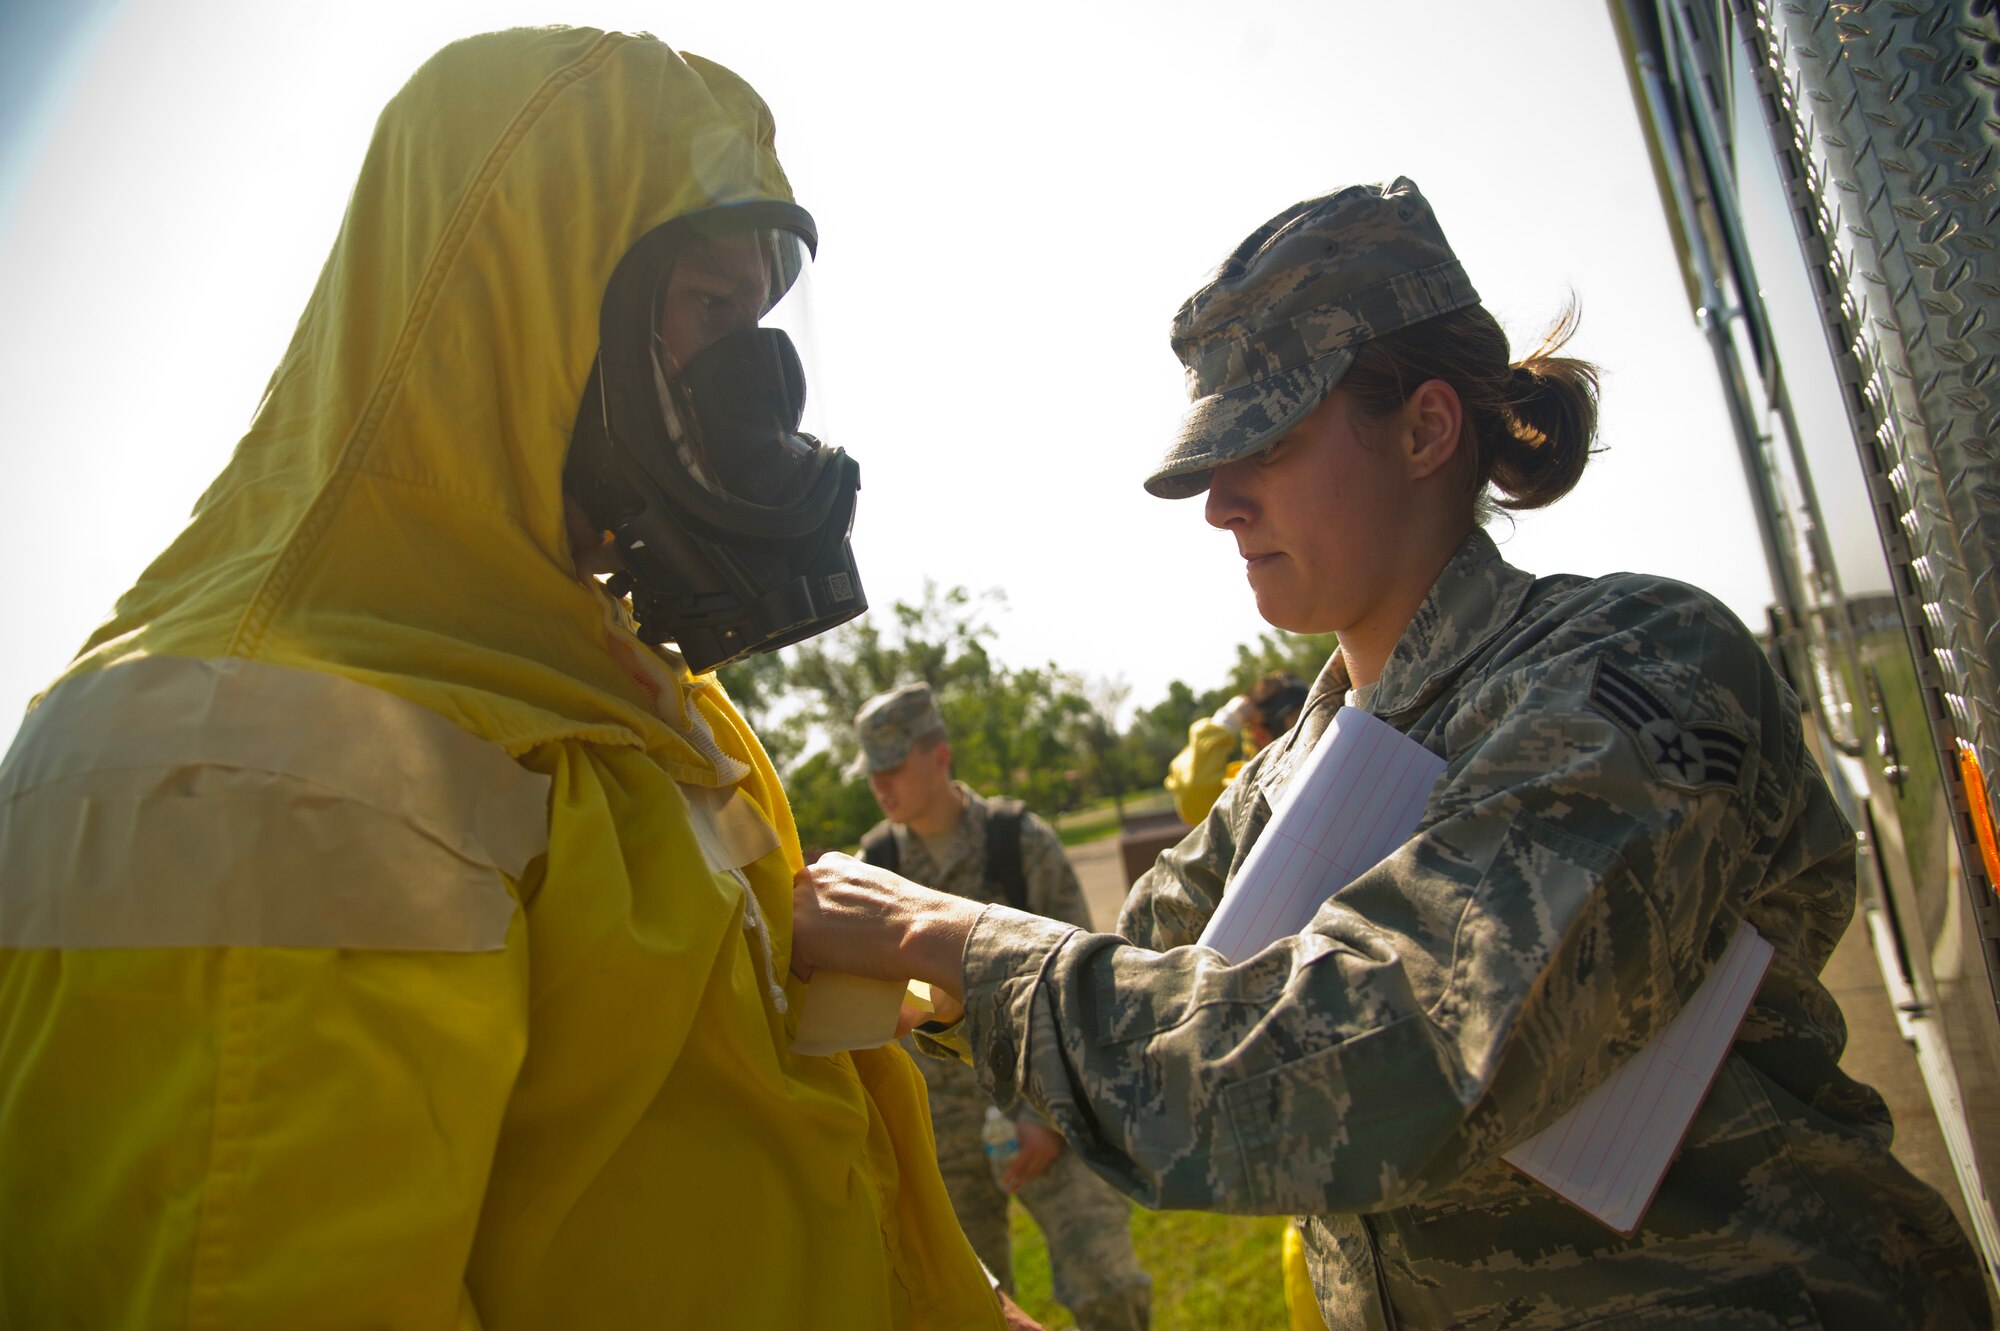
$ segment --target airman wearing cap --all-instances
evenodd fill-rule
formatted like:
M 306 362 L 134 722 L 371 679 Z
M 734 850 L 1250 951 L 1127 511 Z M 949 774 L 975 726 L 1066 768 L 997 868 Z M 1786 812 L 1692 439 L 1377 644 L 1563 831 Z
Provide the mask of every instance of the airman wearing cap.
M 1647 574 L 1536 576 L 1508 565 L 1481 526 L 1490 503 L 1530 509 L 1562 497 L 1581 476 L 1597 426 L 1595 368 L 1556 353 L 1575 316 L 1519 360 L 1465 278 L 1423 196 L 1409 180 L 1346 188 L 1290 207 L 1253 232 L 1176 316 L 1173 333 L 1194 402 L 1147 488 L 1168 497 L 1205 493 L 1205 519 L 1231 536 L 1262 615 L 1277 628 L 1339 635 L 1292 731 L 1253 758 L 1199 826 L 1134 885 L 1114 935 L 1082 935 L 1070 926 L 828 866 L 800 881 L 794 948 L 808 963 L 888 978 L 912 975 L 964 1004 L 963 1020 L 938 1033 L 996 1098 L 1023 1096 L 1106 1178 L 1151 1207 L 1302 1215 L 1320 1312 L 1335 1329 L 1506 1325 L 1520 1331 L 1619 1325 L 1955 1328 L 1989 1324 L 1982 1270 L 1947 1206 L 1894 1158 L 1884 1102 L 1840 1069 L 1845 1026 L 1820 974 L 1855 905 L 1854 842 L 1802 735 L 1799 708 L 1748 629 L 1706 592 Z M 1225 893 L 1248 891 L 1268 831 L 1326 837 L 1344 815 L 1332 805 L 1286 801 L 1304 762 L 1345 711 L 1374 740 L 1364 778 L 1421 745 L 1443 768 L 1404 842 L 1372 867 L 1326 877 L 1324 902 L 1301 930 L 1240 956 L 1199 944 Z M 1555 1172 L 1533 1180 L 1508 1163 L 1563 1125 L 1696 999 L 1746 929 L 1772 946 L 1769 965 L 1691 1120 L 1607 1119 L 1598 1128 L 1621 1159 L 1640 1122 L 1679 1141 L 1669 1167 L 1629 1182 L 1633 1212 Z
M 932 747 L 947 740 L 944 722 L 929 684 L 915 683 L 900 686 L 873 697 L 857 712 L 854 721 L 864 770 L 870 774 L 900 767 L 916 747 Z
M 1268 449 L 1310 414 L 1340 382 L 1362 344 L 1391 332 L 1477 304 L 1479 300 L 1427 203 L 1407 177 L 1386 186 L 1354 186 L 1286 209 L 1250 235 L 1174 316 L 1171 339 L 1192 399 L 1168 452 L 1146 480 L 1146 489 L 1165 499 L 1200 494 L 1215 466 Z

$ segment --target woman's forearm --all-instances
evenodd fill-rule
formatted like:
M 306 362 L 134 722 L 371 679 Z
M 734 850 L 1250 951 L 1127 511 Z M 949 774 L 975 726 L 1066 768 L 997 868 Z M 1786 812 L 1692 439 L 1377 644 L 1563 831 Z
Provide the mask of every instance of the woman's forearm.
M 962 999 L 964 987 L 962 961 L 966 941 L 983 908 L 980 903 L 952 896 L 932 909 L 916 913 L 904 931 L 902 945 L 910 978 L 922 980 Z

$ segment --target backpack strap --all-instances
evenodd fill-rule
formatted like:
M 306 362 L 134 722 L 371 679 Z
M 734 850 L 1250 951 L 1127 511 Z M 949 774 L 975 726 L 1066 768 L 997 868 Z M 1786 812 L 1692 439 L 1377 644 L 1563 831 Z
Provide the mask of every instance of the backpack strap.
M 1027 892 L 1022 863 L 1021 836 L 1025 807 L 1022 801 L 1001 797 L 988 800 L 987 853 L 987 869 L 990 880 L 1001 888 L 1006 903 L 1017 910 L 1027 910 Z
M 881 867 L 893 873 L 898 872 L 900 859 L 898 846 L 890 823 L 885 820 L 880 822 L 862 837 L 860 845 L 862 859 L 867 863 Z

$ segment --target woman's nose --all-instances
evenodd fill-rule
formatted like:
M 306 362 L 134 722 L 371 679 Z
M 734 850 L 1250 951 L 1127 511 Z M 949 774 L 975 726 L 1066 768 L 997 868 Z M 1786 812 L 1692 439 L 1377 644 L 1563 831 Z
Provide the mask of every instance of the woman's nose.
M 1249 521 L 1250 505 L 1242 483 L 1247 464 L 1243 459 L 1218 466 L 1211 474 L 1209 488 L 1205 497 L 1204 515 L 1207 522 L 1219 529 Z

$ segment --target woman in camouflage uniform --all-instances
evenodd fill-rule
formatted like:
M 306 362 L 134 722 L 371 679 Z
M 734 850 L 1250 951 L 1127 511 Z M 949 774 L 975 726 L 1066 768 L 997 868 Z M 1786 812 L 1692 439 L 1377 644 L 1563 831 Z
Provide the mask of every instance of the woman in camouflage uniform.
M 803 962 L 892 977 L 912 974 L 964 999 L 964 1019 L 941 1032 L 996 1098 L 1024 1095 L 1102 1175 L 1150 1207 L 1303 1214 L 1320 1305 L 1332 1327 L 1959 1327 L 1988 1320 L 1972 1252 L 1941 1199 L 1894 1161 L 1883 1101 L 1838 1070 L 1845 1027 L 1818 977 L 1855 904 L 1853 841 L 1804 743 L 1799 708 L 1742 624 L 1705 592 L 1650 576 L 1536 577 L 1508 566 L 1480 527 L 1492 488 L 1506 507 L 1540 507 L 1567 493 L 1583 469 L 1596 421 L 1594 370 L 1553 353 L 1567 328 L 1520 363 L 1471 287 L 1416 186 L 1401 179 L 1296 204 L 1251 235 L 1177 315 L 1173 334 L 1195 401 L 1148 490 L 1170 498 L 1207 492 L 1207 520 L 1234 534 L 1261 612 L 1274 626 L 1341 636 L 1292 733 L 1254 758 L 1207 818 L 1136 885 L 1114 937 L 933 893 L 850 862 L 826 860 L 799 884 L 795 949 Z M 1446 762 L 1413 839 L 1330 897 L 1305 930 L 1236 965 L 1195 944 L 1299 762 L 1342 705 L 1366 709 Z M 1729 1054 L 1637 1231 L 1625 1237 L 1516 1172 L 1500 1156 L 1568 1111 L 1677 1015 L 1745 921 L 1776 953 Z

